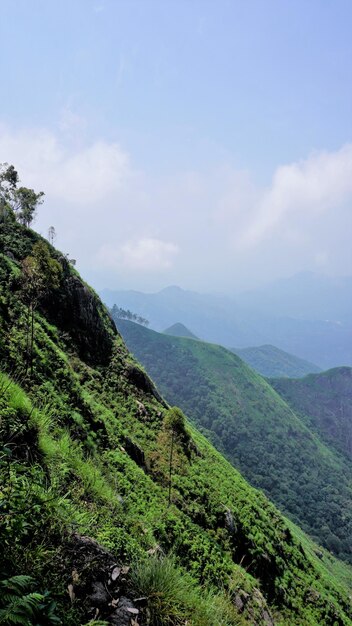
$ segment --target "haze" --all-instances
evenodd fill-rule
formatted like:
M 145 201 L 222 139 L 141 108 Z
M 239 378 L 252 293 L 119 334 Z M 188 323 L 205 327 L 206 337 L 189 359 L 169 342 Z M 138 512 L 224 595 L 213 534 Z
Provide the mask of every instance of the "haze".
M 44 235 L 52 224 L 57 232 L 57 246 L 76 259 L 79 271 L 97 288 L 155 290 L 174 283 L 188 289 L 231 292 L 306 270 L 333 275 L 351 274 L 352 140 L 351 104 L 352 76 L 352 4 L 348 1 L 223 1 L 82 0 L 54 2 L 43 0 L 2 0 L 0 28 L 2 106 L 0 116 L 0 160 L 16 164 L 23 184 L 47 193 L 34 227 Z

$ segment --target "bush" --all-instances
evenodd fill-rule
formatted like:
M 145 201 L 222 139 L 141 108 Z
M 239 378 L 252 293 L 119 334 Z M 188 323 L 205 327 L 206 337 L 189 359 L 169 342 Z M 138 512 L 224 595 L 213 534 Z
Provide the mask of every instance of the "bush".
M 241 625 L 242 621 L 225 593 L 215 593 L 203 590 L 195 584 L 190 576 L 182 572 L 176 565 L 172 557 L 157 558 L 153 557 L 138 563 L 132 569 L 131 581 L 140 595 L 147 597 L 147 605 L 151 626 L 181 626 L 186 623 L 190 626 L 229 626 Z

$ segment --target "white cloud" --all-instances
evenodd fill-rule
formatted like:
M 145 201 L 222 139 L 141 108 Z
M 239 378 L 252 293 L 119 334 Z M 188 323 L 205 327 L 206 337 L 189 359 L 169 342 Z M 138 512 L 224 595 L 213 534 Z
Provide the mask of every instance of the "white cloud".
M 262 197 L 252 213 L 251 219 L 244 232 L 240 233 L 237 242 L 241 247 L 253 247 L 272 234 L 280 223 L 290 214 L 301 212 L 309 214 L 317 214 L 333 210 L 348 199 L 352 200 L 352 145 L 348 144 L 336 152 L 324 152 L 312 154 L 308 159 L 288 165 L 278 167 L 273 177 L 271 187 L 262 193 Z
M 68 113 L 57 132 L 39 129 L 13 131 L 0 125 L 0 161 L 12 162 L 18 170 L 23 184 L 45 192 L 45 204 L 40 209 L 35 225 L 43 234 L 52 223 L 58 234 L 57 245 L 78 261 L 78 267 L 89 280 L 94 279 L 96 286 L 117 286 L 123 284 L 126 288 L 155 289 L 170 283 L 200 289 L 230 289 L 232 285 L 285 275 L 306 269 L 322 268 L 327 271 L 346 273 L 351 272 L 350 232 L 352 228 L 352 144 L 333 152 L 312 153 L 307 159 L 277 168 L 268 187 L 256 185 L 250 172 L 222 164 L 207 171 L 177 171 L 162 176 L 136 171 L 126 151 L 117 143 L 99 140 L 78 147 L 70 138 L 75 129 L 75 118 Z
M 85 206 L 101 202 L 107 197 L 117 192 L 130 173 L 128 155 L 115 143 L 108 143 L 104 141 L 97 141 L 87 147 L 72 151 L 65 147 L 54 133 L 42 129 L 36 130 L 12 132 L 2 126 L 0 130 L 0 153 L 7 162 L 14 163 L 20 174 L 23 184 L 39 189 L 45 186 L 45 192 L 49 200 L 59 200 L 72 205 Z
M 145 237 L 138 240 L 128 241 L 121 246 L 115 247 L 110 244 L 106 244 L 101 247 L 97 255 L 98 262 L 110 269 L 124 269 L 152 272 L 164 271 L 168 269 L 172 266 L 174 258 L 180 250 L 176 244 L 158 239 Z

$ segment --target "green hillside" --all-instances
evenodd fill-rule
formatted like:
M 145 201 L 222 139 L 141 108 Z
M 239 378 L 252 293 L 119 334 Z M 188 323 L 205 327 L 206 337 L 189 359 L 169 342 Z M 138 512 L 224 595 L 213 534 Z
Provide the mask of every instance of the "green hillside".
M 346 459 L 324 443 L 259 374 L 251 369 L 233 353 L 222 347 L 198 341 L 167 336 L 124 322 L 119 327 L 130 349 L 143 364 L 169 402 L 178 405 L 213 442 L 255 487 L 259 487 L 286 513 L 307 532 L 340 557 L 351 563 L 352 510 L 350 505 L 352 496 L 352 468 Z
M 261 492 L 254 490 L 184 417 L 179 410 L 167 407 L 140 366 L 132 359 L 102 303 L 62 255 L 7 214 L 0 224 L 0 398 L 0 535 L 1 539 L 0 624 L 109 624 L 133 626 L 229 626 L 237 624 L 276 626 L 351 625 L 352 619 L 345 569 L 293 528 Z
M 287 401 L 294 411 L 298 412 L 313 431 L 339 452 L 344 454 L 352 460 L 352 369 L 348 367 L 340 367 L 318 374 L 308 376 L 300 380 L 270 380 L 271 384 L 283 398 Z
M 278 377 L 299 378 L 311 373 L 316 373 L 322 371 L 319 367 L 303 359 L 297 357 L 271 345 L 265 345 L 240 349 L 233 348 L 232 351 L 259 373 L 264 376 L 269 377 Z

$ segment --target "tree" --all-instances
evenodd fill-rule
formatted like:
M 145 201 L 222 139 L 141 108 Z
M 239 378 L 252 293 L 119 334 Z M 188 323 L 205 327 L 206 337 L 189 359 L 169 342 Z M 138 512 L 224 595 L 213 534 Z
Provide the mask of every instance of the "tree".
M 9 165 L 6 163 L 0 164 L 0 217 L 2 220 L 6 219 L 11 211 L 19 222 L 28 227 L 33 221 L 37 207 L 43 202 L 44 192 L 36 193 L 33 189 L 27 188 L 22 186 L 18 188 L 19 179 L 18 174 L 13 165 Z
M 172 407 L 166 414 L 164 418 L 163 425 L 165 431 L 169 433 L 170 441 L 169 470 L 168 502 L 169 507 L 171 503 L 172 478 L 173 472 L 173 465 L 174 445 L 176 442 L 184 446 L 189 440 L 189 436 L 186 430 L 185 423 L 185 417 L 181 410 L 177 407 Z
M 13 208 L 19 222 L 27 227 L 31 224 L 34 218 L 37 207 L 43 203 L 44 192 L 34 193 L 36 192 L 32 189 L 21 187 L 15 191 Z
M 111 314 L 114 320 L 123 319 L 132 320 L 142 325 L 147 326 L 149 325 L 149 321 L 141 316 L 137 315 L 137 314 L 119 307 L 115 303 L 111 309 Z
M 0 165 L 0 220 L 4 221 L 13 210 L 11 206 L 11 198 L 16 188 L 18 181 L 18 174 L 13 165 L 8 166 L 7 162 Z
M 48 240 L 51 245 L 54 245 L 54 243 L 56 239 L 56 232 L 54 226 L 50 226 L 48 230 Z

